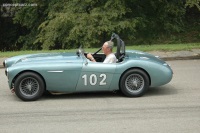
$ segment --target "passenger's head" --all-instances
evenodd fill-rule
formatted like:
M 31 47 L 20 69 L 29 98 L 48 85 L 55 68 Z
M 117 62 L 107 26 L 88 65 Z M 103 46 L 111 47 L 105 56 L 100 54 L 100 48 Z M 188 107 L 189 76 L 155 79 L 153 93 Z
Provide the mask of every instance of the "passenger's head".
M 113 52 L 112 51 L 112 50 L 114 46 L 114 43 L 112 41 L 108 41 L 104 43 L 102 47 L 102 50 L 105 55 L 107 55 Z

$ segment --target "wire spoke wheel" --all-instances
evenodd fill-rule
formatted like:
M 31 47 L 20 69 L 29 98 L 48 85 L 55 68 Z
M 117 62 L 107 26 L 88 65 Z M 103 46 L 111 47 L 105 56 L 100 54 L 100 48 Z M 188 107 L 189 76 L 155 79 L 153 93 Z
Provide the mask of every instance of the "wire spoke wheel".
M 129 70 L 123 74 L 120 80 L 120 90 L 121 90 L 123 94 L 129 97 L 138 97 L 144 95 L 144 94 L 147 90 L 149 86 L 149 78 L 147 74 L 147 73 L 142 70 L 138 69 L 133 69 Z
M 138 74 L 132 74 L 130 75 L 126 78 L 125 85 L 128 90 L 128 91 L 132 92 L 139 91 L 144 87 L 144 80 L 142 76 Z
M 14 85 L 16 95 L 21 99 L 25 101 L 32 101 L 36 100 L 41 97 L 44 92 L 45 88 L 45 85 L 43 80 L 38 74 L 31 72 L 27 72 L 20 74 L 16 79 Z
M 39 90 L 39 84 L 37 80 L 31 77 L 28 77 L 24 79 L 20 82 L 19 88 L 20 86 L 20 90 L 23 95 L 28 97 L 29 96 L 34 96 Z

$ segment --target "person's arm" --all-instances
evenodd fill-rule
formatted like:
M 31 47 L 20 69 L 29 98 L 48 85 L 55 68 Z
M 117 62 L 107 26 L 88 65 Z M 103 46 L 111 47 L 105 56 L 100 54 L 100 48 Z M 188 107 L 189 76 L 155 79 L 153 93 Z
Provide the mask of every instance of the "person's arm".
M 93 62 L 97 62 L 96 61 L 93 56 L 89 53 L 87 54 L 87 58 Z

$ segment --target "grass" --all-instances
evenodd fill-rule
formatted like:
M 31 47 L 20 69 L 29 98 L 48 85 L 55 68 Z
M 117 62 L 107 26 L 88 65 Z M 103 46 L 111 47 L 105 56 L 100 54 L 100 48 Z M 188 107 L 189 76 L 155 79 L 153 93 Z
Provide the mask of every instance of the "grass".
M 193 49 L 200 49 L 200 43 L 189 43 L 185 44 L 162 44 L 146 45 L 142 45 L 126 46 L 126 49 L 133 50 L 138 50 L 147 52 L 150 51 L 179 51 L 184 50 L 189 51 Z M 10 57 L 18 55 L 29 54 L 38 53 L 55 52 L 76 52 L 76 49 L 72 49 L 68 50 L 47 50 L 35 51 L 29 50 L 31 51 L 12 51 L 4 52 L 0 52 L 0 57 Z M 84 50 L 87 52 L 94 52 L 98 50 L 98 48 L 88 48 Z M 113 49 L 116 50 L 116 49 L 117 48 Z

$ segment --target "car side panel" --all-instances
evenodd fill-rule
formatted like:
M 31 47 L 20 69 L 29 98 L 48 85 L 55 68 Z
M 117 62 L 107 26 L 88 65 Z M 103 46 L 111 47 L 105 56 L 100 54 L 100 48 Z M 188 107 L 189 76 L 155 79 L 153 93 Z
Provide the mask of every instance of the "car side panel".
M 109 63 L 109 64 L 94 62 L 88 62 L 88 64 L 83 64 L 83 66 L 82 71 L 78 80 L 78 83 L 76 89 L 77 92 L 88 91 L 98 91 L 109 90 L 110 86 L 111 83 L 113 78 L 113 74 L 115 73 L 116 65 L 118 63 L 112 63 L 114 64 Z

